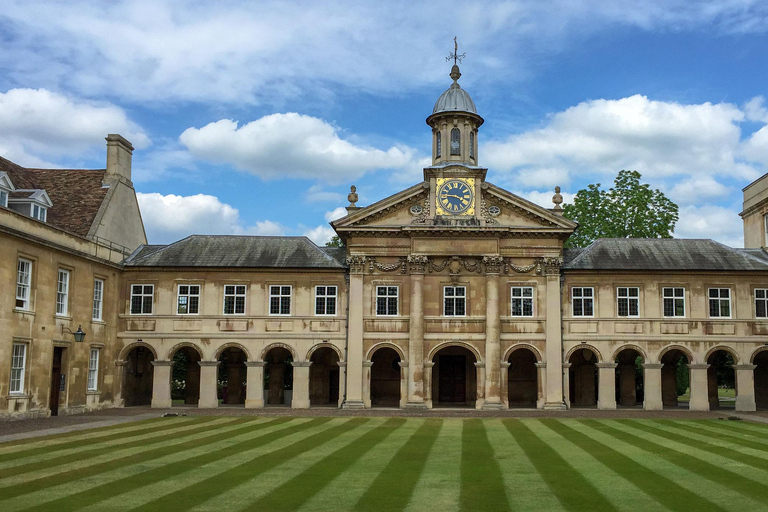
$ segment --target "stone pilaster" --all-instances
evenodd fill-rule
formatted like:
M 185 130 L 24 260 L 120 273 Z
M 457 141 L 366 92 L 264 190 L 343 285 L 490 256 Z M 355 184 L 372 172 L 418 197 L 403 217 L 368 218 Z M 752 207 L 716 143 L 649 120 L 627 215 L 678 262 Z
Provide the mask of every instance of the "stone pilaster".
M 664 365 L 660 364 L 643 363 L 644 373 L 644 397 L 643 406 L 644 410 L 663 410 L 662 393 L 662 375 L 661 370 Z
M 432 390 L 432 382 L 434 362 L 430 361 L 427 361 L 423 363 L 424 369 L 424 379 L 425 401 L 426 406 L 430 409 L 433 407 Z
M 543 408 L 550 410 L 561 410 L 566 408 L 566 403 L 563 396 L 568 392 L 568 386 L 564 387 L 563 362 L 561 294 L 560 287 L 560 266 L 563 261 L 558 258 L 546 258 L 539 263 L 546 278 L 546 346 L 545 355 L 547 364 L 546 371 L 546 399 Z
M 571 406 L 570 389 L 570 371 L 571 363 L 562 363 L 562 372 L 561 376 L 563 384 L 564 404 L 568 410 Z M 543 409 L 548 409 L 547 405 L 545 402 Z M 546 373 L 549 375 L 549 372 Z
M 537 408 L 542 409 L 546 401 L 546 393 L 547 363 L 543 362 L 544 363 L 535 363 L 537 370 L 538 383 L 537 400 Z
M 399 361 L 400 370 L 400 394 L 399 407 L 404 408 L 407 401 L 408 391 L 408 367 L 409 365 L 407 361 Z
M 597 363 L 598 373 L 598 409 L 605 410 L 612 410 L 617 408 L 615 393 L 616 393 L 615 380 L 615 374 L 616 363 Z
M 707 370 L 710 364 L 689 364 L 690 388 L 690 396 L 689 409 L 695 411 L 709 411 L 708 383 L 707 380 Z
M 153 369 L 153 391 L 151 405 L 152 408 L 170 408 L 172 405 L 170 379 L 171 381 L 171 371 L 173 362 L 168 360 L 158 360 L 152 361 Z
M 366 409 L 371 407 L 371 368 L 374 362 L 366 360 L 367 361 L 363 361 L 363 401 Z
M 736 399 L 735 410 L 742 412 L 756 411 L 754 371 L 758 366 L 751 364 L 743 364 L 741 365 L 732 365 L 735 371 L 736 383 Z
M 342 407 L 352 409 L 361 409 L 365 407 L 363 399 L 363 307 L 364 303 L 363 290 L 363 274 L 365 270 L 365 256 L 352 256 L 347 259 L 350 269 L 348 327 L 348 338 L 346 380 L 346 399 Z
M 200 371 L 200 396 L 198 404 L 198 408 L 214 408 L 218 407 L 217 378 L 218 361 L 199 361 Z
M 502 409 L 501 390 L 500 351 L 500 320 L 499 287 L 499 275 L 503 262 L 503 258 L 499 256 L 487 256 L 482 259 L 486 270 L 486 332 L 485 355 L 485 399 L 483 409 Z
M 485 382 L 486 378 L 485 368 L 486 364 L 483 362 L 475 362 L 474 364 L 476 368 L 476 409 L 482 409 L 485 402 Z
M 409 318 L 408 373 L 408 394 L 406 408 L 426 408 L 424 388 L 425 384 L 424 373 L 424 356 L 423 352 L 424 344 L 423 295 L 423 281 L 428 259 L 425 255 L 409 255 L 407 261 L 410 274 L 410 286 L 411 292 Z
M 312 363 L 310 361 L 298 362 L 295 361 L 290 363 L 293 368 L 293 382 L 292 409 L 307 409 L 310 407 L 309 378 L 309 371 Z
M 509 390 L 508 381 L 510 362 L 500 362 L 500 386 L 501 392 L 500 392 L 503 408 L 509 408 Z
M 245 363 L 246 367 L 246 393 L 245 408 L 264 408 L 264 403 L 263 397 L 264 395 L 264 371 L 265 361 L 249 361 Z
M 125 366 L 128 362 L 124 360 L 116 360 L 115 363 L 116 368 L 115 371 L 115 376 L 113 385 L 114 405 L 116 407 L 125 407 L 125 402 L 124 398 L 122 395 L 123 385 L 125 377 Z
M 339 396 L 338 407 L 343 407 L 344 398 L 346 395 L 346 385 L 347 381 L 346 376 L 346 362 L 340 361 L 337 363 L 340 369 L 339 379 L 340 385 Z

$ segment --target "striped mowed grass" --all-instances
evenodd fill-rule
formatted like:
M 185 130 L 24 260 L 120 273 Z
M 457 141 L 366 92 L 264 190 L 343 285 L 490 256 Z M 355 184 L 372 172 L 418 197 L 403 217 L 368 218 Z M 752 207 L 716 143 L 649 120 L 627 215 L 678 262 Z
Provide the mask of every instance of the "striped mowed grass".
M 551 510 L 555 511 L 636 510 L 727 511 L 768 510 L 768 427 L 741 422 L 673 420 L 523 419 L 182 417 L 167 418 L 0 444 L 0 507 L 2 511 L 132 510 L 172 512 L 177 510 L 278 511 L 286 510 L 329 511 L 460 511 Z

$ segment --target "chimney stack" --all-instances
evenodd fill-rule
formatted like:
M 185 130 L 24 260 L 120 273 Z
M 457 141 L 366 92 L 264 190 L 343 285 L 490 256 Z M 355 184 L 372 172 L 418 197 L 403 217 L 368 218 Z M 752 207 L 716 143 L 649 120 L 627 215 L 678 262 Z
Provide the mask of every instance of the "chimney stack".
M 119 134 L 110 134 L 106 137 L 107 145 L 107 159 L 105 181 L 120 180 L 126 180 L 131 186 L 131 168 L 133 147 L 131 143 Z

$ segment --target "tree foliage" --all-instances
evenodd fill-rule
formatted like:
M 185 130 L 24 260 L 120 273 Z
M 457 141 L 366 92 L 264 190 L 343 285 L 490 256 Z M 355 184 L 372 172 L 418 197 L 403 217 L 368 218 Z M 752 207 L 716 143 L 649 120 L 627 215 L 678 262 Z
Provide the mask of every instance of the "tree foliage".
M 328 247 L 344 247 L 344 243 L 343 242 L 338 235 L 335 235 L 330 238 L 332 239 L 324 244 Z
M 563 212 L 564 217 L 579 222 L 579 226 L 566 242 L 564 247 L 585 247 L 599 238 L 671 238 L 678 217 L 678 206 L 657 189 L 652 190 L 649 185 L 640 183 L 641 175 L 638 171 L 621 170 L 615 180 L 613 187 L 606 191 L 600 188 L 600 184 L 591 184 L 585 189 L 578 191 L 572 204 L 565 204 Z

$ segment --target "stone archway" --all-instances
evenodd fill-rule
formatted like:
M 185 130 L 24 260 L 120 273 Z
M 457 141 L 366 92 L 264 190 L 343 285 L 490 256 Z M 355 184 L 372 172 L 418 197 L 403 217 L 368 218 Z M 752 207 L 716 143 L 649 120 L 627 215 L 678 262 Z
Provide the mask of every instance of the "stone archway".
M 246 364 L 247 356 L 243 350 L 237 347 L 228 347 L 221 351 L 218 358 L 217 395 L 222 404 L 229 405 L 245 405 L 246 390 Z
M 309 392 L 310 406 L 338 406 L 339 400 L 339 383 L 340 379 L 339 356 L 335 350 L 326 346 L 313 351 L 310 360 L 312 364 L 309 368 Z
M 619 406 L 628 407 L 633 407 L 643 403 L 644 399 L 644 380 L 643 363 L 645 362 L 642 354 L 633 348 L 624 348 L 616 354 L 615 362 L 617 363 L 616 372 L 616 401 Z
M 537 358 L 532 350 L 525 348 L 513 350 L 508 359 L 509 364 L 507 382 L 508 380 L 508 402 L 510 408 L 521 407 L 529 408 L 536 407 L 538 396 L 538 369 L 536 366 Z
M 151 350 L 147 346 L 139 345 L 131 349 L 125 358 L 123 386 L 122 396 L 124 397 L 124 403 L 125 407 L 150 405 L 152 400 L 154 367 L 152 363 L 155 359 Z
M 433 357 L 434 365 L 432 371 L 432 390 L 433 404 L 440 406 L 469 406 L 474 407 L 477 399 L 477 377 L 476 358 L 472 351 L 462 346 L 448 346 L 437 351 Z
M 706 362 L 710 366 L 707 370 L 707 379 L 708 397 L 710 410 L 722 408 L 726 408 L 730 409 L 735 408 L 736 395 L 738 391 L 736 387 L 735 373 L 733 366 L 735 363 L 732 353 L 725 349 L 718 349 L 711 352 L 708 356 Z
M 690 381 L 688 365 L 691 362 L 689 356 L 682 350 L 674 348 L 665 352 L 661 358 L 662 367 L 661 371 L 662 375 L 662 402 L 664 407 L 677 407 L 681 405 L 677 398 L 684 394 L 689 388 Z M 681 402 L 686 408 L 689 402 Z
M 577 407 L 597 407 L 598 380 L 598 372 L 597 367 L 598 357 L 593 351 L 587 348 L 583 348 L 574 351 L 569 358 L 570 367 L 569 386 L 571 405 Z
M 200 394 L 200 366 L 201 356 L 198 350 L 189 345 L 183 345 L 175 350 L 171 357 L 172 364 L 171 379 L 171 399 L 176 402 L 174 405 L 198 405 Z
M 293 361 L 293 357 L 290 351 L 286 348 L 280 346 L 276 346 L 268 350 L 264 358 L 265 362 L 264 375 L 265 405 L 269 406 L 290 405 L 292 401 L 293 385 L 293 368 L 291 364 Z
M 752 364 L 756 366 L 754 373 L 755 399 L 757 408 L 762 409 L 768 409 L 768 350 L 764 350 L 759 352 L 754 356 Z
M 376 350 L 371 357 L 372 364 L 371 369 L 371 405 L 375 407 L 399 407 L 401 399 L 401 369 L 399 364 L 401 360 L 400 356 L 397 351 L 390 347 L 381 347 Z

